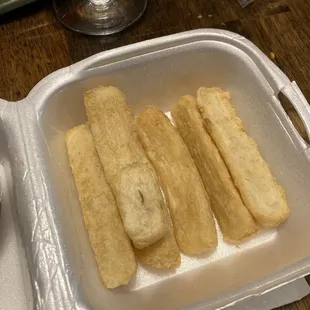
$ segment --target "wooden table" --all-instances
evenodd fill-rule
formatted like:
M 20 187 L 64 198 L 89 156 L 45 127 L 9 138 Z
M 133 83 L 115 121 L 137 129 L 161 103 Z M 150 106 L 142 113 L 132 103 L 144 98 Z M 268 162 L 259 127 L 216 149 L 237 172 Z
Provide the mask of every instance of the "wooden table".
M 51 2 L 42 0 L 0 17 L 0 98 L 15 101 L 24 98 L 35 84 L 51 72 L 76 62 L 98 52 L 132 43 L 187 30 L 205 27 L 221 28 L 236 32 L 246 37 L 252 41 L 269 56 L 273 58 L 276 63 L 288 76 L 292 80 L 296 81 L 310 103 L 310 79 L 307 75 L 310 71 L 310 0 L 257 0 L 246 9 L 242 9 L 236 0 L 149 0 L 149 5 L 146 13 L 141 20 L 129 29 L 120 34 L 107 37 L 93 37 L 81 35 L 65 29 L 54 16 Z M 283 105 L 304 138 L 306 138 L 305 131 L 295 111 L 289 103 L 283 101 Z M 295 309 L 310 309 L 310 295 L 301 301 L 281 308 L 282 310 Z

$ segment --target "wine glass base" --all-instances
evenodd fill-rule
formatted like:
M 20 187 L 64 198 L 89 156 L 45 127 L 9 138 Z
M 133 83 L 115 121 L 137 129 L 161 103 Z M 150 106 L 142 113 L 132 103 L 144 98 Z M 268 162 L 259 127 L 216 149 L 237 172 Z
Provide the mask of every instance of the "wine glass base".
M 115 0 L 84 0 L 74 1 L 54 0 L 54 7 L 57 17 L 61 23 L 70 29 L 78 32 L 90 35 L 108 35 L 119 32 L 130 26 L 142 16 L 147 6 L 147 0 L 121 0 L 123 1 Z

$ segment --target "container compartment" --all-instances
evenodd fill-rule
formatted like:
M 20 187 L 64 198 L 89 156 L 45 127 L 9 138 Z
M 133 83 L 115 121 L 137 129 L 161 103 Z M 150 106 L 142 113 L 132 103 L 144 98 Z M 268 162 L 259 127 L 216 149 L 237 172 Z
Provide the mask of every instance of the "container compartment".
M 258 295 L 303 276 L 309 272 L 310 252 L 310 204 L 307 186 L 310 182 L 310 170 L 308 146 L 299 136 L 281 106 L 277 96 L 281 89 L 292 86 L 286 76 L 255 47 L 243 38 L 228 32 L 212 30 L 200 30 L 145 42 L 96 55 L 77 64 L 54 73 L 39 83 L 25 100 L 23 108 L 18 104 L 21 115 L 27 114 L 27 120 L 21 120 L 21 130 L 25 139 L 23 147 L 27 156 L 27 166 L 30 172 L 29 183 L 45 222 L 41 222 L 40 231 L 46 233 L 51 244 L 49 252 L 52 258 L 47 259 L 48 267 L 36 266 L 32 260 L 37 249 L 33 248 L 29 257 L 32 273 L 35 269 L 41 285 L 36 293 L 44 297 L 46 309 L 61 309 L 70 306 L 74 309 L 156 309 L 215 309 L 253 295 Z M 231 93 L 233 103 L 248 132 L 258 143 L 260 150 L 278 181 L 285 188 L 291 212 L 289 220 L 277 229 L 262 230 L 255 236 L 238 245 L 229 244 L 223 241 L 219 233 L 219 247 L 213 253 L 191 257 L 183 255 L 181 265 L 176 272 L 159 271 L 139 266 L 136 276 L 128 286 L 109 291 L 104 288 L 99 277 L 82 218 L 75 187 L 69 166 L 65 146 L 65 134 L 69 129 L 86 121 L 83 99 L 83 92 L 100 84 L 117 86 L 127 95 L 127 102 L 138 116 L 146 105 L 153 104 L 167 113 L 180 96 L 186 94 L 194 95 L 200 86 L 217 86 Z M 28 217 L 40 220 L 38 212 Z M 30 228 L 26 234 L 26 246 L 31 233 Z M 302 117 L 306 122 L 310 122 L 307 114 Z M 47 250 L 41 248 L 41 254 L 46 256 Z M 295 97 L 295 105 L 301 104 Z M 19 178 L 18 183 L 22 184 L 23 180 Z

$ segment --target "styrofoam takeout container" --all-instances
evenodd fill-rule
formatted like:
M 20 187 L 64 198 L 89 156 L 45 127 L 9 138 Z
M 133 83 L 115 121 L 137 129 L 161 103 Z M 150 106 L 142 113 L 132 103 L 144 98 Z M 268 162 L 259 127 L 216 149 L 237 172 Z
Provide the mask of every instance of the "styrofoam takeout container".
M 123 47 L 95 55 L 76 64 L 53 73 L 41 81 L 24 100 L 14 103 L 1 102 L 2 130 L 6 136 L 17 200 L 17 212 L 32 281 L 34 306 L 40 309 L 105 309 L 109 310 L 168 309 L 217 309 L 254 295 L 259 295 L 310 273 L 310 198 L 308 186 L 310 182 L 310 155 L 309 148 L 296 131 L 277 98 L 280 91 L 292 102 L 305 124 L 308 134 L 310 130 L 310 108 L 296 84 L 291 81 L 256 47 L 244 38 L 231 32 L 209 29 L 187 32 Z M 248 132 L 257 142 L 262 153 L 280 184 L 286 189 L 288 201 L 292 212 L 287 222 L 277 229 L 263 230 L 252 238 L 238 245 L 225 243 L 220 235 L 219 246 L 213 253 L 192 257 L 182 255 L 182 263 L 176 272 L 158 271 L 139 266 L 136 276 L 128 286 L 109 291 L 104 288 L 100 280 L 83 222 L 74 183 L 68 163 L 64 138 L 67 130 L 86 121 L 82 92 L 100 84 L 115 85 L 125 92 L 128 103 L 138 115 L 146 105 L 154 104 L 167 113 L 181 95 L 194 94 L 200 86 L 218 86 L 231 93 L 232 101 Z

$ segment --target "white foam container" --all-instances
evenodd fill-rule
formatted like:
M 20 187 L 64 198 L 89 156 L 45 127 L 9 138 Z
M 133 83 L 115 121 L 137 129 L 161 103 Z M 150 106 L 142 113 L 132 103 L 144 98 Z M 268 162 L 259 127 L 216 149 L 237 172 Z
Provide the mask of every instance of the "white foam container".
M 8 149 L 17 199 L 17 212 L 27 256 L 33 291 L 34 306 L 40 309 L 144 310 L 187 309 L 219 309 L 254 295 L 259 295 L 304 276 L 310 272 L 310 196 L 308 187 L 310 183 L 310 156 L 308 144 L 300 137 L 281 105 L 277 97 L 280 92 L 286 95 L 302 118 L 308 133 L 310 124 L 310 108 L 296 83 L 289 80 L 258 48 L 241 36 L 227 31 L 207 29 L 187 32 L 123 47 L 95 55 L 76 64 L 53 73 L 41 81 L 23 101 L 14 103 L 0 102 L 3 132 L 8 142 Z M 231 93 L 232 102 L 250 135 L 256 140 L 262 153 L 279 183 L 285 188 L 291 212 L 289 220 L 277 229 L 261 230 L 257 235 L 237 246 L 223 242 L 220 234 L 219 246 L 215 252 L 194 257 L 182 256 L 182 265 L 174 272 L 158 271 L 139 266 L 136 276 L 129 285 L 110 291 L 105 289 L 101 283 L 85 229 L 65 148 L 65 134 L 69 129 L 86 121 L 83 99 L 83 92 L 100 84 L 117 86 L 126 94 L 128 103 L 137 115 L 146 105 L 153 104 L 167 113 L 180 96 L 186 94 L 194 95 L 200 86 L 217 86 Z

